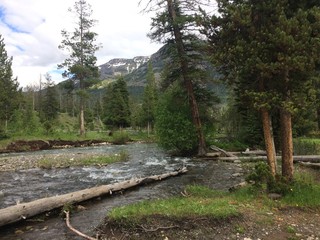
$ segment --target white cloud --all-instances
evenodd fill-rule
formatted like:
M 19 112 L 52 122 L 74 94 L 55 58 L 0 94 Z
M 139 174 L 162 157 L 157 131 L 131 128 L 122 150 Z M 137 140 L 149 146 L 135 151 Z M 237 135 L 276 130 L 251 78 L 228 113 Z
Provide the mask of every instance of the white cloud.
M 62 80 L 61 75 L 56 71 L 58 63 L 62 63 L 65 57 L 58 47 L 62 40 L 61 33 L 61 29 L 73 30 L 75 21 L 67 10 L 74 5 L 75 0 L 1 0 L 0 7 L 0 32 L 6 44 L 6 49 L 9 56 L 13 56 L 13 68 L 14 76 L 18 76 L 18 80 L 21 86 L 25 86 L 30 84 L 34 84 L 39 81 L 40 75 L 50 71 L 53 79 L 56 83 Z M 93 14 L 93 18 L 98 20 L 94 30 L 98 35 L 97 44 L 101 43 L 103 47 L 97 52 L 98 64 L 101 64 L 113 58 L 120 57 L 129 58 L 140 55 L 150 55 L 159 49 L 160 45 L 151 42 L 146 35 L 150 29 L 150 16 L 141 13 L 142 7 L 138 7 L 139 0 L 125 0 L 107 1 L 87 0 L 88 3 L 92 5 Z

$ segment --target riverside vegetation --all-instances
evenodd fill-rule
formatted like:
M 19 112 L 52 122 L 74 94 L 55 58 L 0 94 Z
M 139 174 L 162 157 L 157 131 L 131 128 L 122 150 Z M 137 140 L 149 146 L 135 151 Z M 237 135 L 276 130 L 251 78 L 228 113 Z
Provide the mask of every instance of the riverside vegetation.
M 266 184 L 262 179 L 261 185 L 253 184 L 232 192 L 217 191 L 203 186 L 193 185 L 187 186 L 182 195 L 166 199 L 152 200 L 113 209 L 107 216 L 105 223 L 101 225 L 98 231 L 99 239 L 227 239 L 298 239 L 305 239 L 314 240 L 320 238 L 320 231 L 318 227 L 320 223 L 320 185 L 318 173 L 301 168 L 300 167 L 295 176 L 295 182 L 290 185 L 290 189 L 282 193 L 280 199 L 271 199 L 267 191 Z

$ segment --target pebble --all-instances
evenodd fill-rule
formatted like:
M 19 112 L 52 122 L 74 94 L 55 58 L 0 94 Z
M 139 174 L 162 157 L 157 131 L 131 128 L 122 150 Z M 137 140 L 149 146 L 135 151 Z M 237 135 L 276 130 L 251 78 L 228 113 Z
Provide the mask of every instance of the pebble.
M 232 174 L 232 177 L 237 177 L 242 176 L 242 173 L 236 173 Z

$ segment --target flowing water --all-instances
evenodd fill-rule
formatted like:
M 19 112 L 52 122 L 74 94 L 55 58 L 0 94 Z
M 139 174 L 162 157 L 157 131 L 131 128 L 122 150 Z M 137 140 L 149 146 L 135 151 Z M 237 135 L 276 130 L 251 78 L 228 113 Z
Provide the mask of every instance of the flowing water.
M 136 177 L 142 177 L 166 173 L 185 166 L 189 169 L 188 173 L 180 176 L 127 191 L 122 194 L 117 194 L 111 197 L 105 197 L 97 199 L 85 204 L 85 210 L 79 211 L 72 216 L 72 224 L 80 230 L 88 234 L 92 234 L 95 227 L 101 223 L 109 210 L 115 207 L 149 199 L 163 198 L 178 194 L 189 184 L 203 184 L 216 189 L 226 189 L 242 181 L 241 172 L 241 166 L 233 163 L 216 162 L 179 157 L 172 157 L 168 155 L 154 144 L 148 144 L 134 143 L 136 144 L 122 145 L 102 146 L 42 151 L 23 154 L 59 154 L 104 153 L 108 154 L 126 151 L 129 155 L 129 161 L 113 164 L 103 167 L 74 167 L 63 169 L 33 169 L 5 172 L 0 172 L 0 209 L 21 202 L 27 202 L 40 198 L 62 194 L 100 185 L 121 181 Z M 42 222 L 32 220 L 10 226 L 0 228 L 0 239 L 43 239 L 47 238 L 56 239 L 79 239 L 66 228 L 63 220 L 56 216 Z

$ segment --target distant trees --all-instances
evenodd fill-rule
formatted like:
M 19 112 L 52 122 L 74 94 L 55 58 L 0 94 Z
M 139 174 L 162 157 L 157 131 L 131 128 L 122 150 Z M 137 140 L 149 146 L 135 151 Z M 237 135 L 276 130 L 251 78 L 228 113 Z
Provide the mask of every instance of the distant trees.
M 61 32 L 63 39 L 59 48 L 68 50 L 70 54 L 69 57 L 58 67 L 66 69 L 63 75 L 74 81 L 74 85 L 79 89 L 78 93 L 80 100 L 79 106 L 80 136 L 84 135 L 85 131 L 85 100 L 87 96 L 86 90 L 94 81 L 98 76 L 98 68 L 96 65 L 96 60 L 95 53 L 100 47 L 94 43 L 97 35 L 92 29 L 95 23 L 95 20 L 91 19 L 92 12 L 91 7 L 85 0 L 78 0 L 75 4 L 73 9 L 68 10 L 74 13 L 77 20 L 77 25 L 73 33 L 62 30 Z
M 13 78 L 12 67 L 12 57 L 8 57 L 5 47 L 4 39 L 0 33 L 0 138 L 7 133 L 8 127 L 8 123 L 11 118 L 13 114 L 15 109 L 19 106 L 19 100 L 21 100 L 21 89 L 19 89 L 19 85 L 17 81 L 17 78 Z
M 274 176 L 276 171 L 271 115 L 275 113 L 273 117 L 279 116 L 282 160 L 282 174 L 289 182 L 293 177 L 292 117 L 303 102 L 300 94 L 307 86 L 315 70 L 315 63 L 319 61 L 320 47 L 319 25 L 320 13 L 319 8 L 313 5 L 307 6 L 306 1 L 271 0 L 265 1 L 251 0 L 247 1 L 241 0 L 237 1 L 221 0 L 218 4 L 219 15 L 212 16 L 209 21 L 202 22 L 204 26 L 203 31 L 209 38 L 213 63 L 217 65 L 225 77 L 236 90 L 240 99 L 246 99 L 252 108 L 260 111 L 263 126 L 265 142 L 268 155 L 269 165 Z

